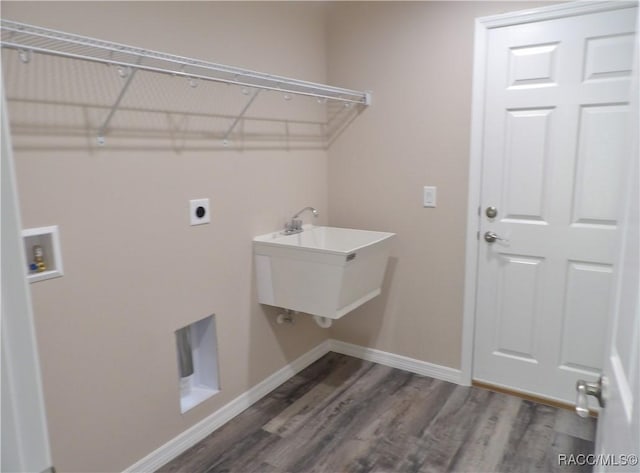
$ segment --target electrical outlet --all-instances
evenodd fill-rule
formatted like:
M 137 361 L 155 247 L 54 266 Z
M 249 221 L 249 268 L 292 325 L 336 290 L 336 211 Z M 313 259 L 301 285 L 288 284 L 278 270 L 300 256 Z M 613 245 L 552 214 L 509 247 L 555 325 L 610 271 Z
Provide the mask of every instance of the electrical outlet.
M 423 206 L 426 208 L 436 208 L 436 202 L 437 188 L 434 186 L 424 186 L 423 195 Z
M 189 201 L 190 217 L 190 225 L 197 225 L 206 224 L 210 223 L 209 200 L 208 197 L 204 199 L 195 199 Z

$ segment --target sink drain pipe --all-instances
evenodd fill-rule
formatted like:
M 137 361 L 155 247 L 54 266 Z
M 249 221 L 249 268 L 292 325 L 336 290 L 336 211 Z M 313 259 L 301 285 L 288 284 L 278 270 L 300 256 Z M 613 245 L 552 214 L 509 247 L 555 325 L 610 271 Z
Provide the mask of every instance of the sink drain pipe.
M 312 317 L 319 327 L 323 328 L 327 328 L 331 327 L 332 323 L 332 319 L 326 317 L 315 315 Z
M 293 318 L 293 315 L 298 314 L 298 313 L 299 312 L 288 309 L 283 309 L 283 312 L 278 314 L 276 320 L 278 324 L 283 324 L 285 323 L 290 324 L 294 324 L 295 322 Z

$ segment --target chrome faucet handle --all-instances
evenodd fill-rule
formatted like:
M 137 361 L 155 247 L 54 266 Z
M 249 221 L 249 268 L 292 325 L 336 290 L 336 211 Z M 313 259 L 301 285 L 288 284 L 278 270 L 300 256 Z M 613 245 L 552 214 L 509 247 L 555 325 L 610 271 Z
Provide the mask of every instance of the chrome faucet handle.
M 285 223 L 285 228 L 284 233 L 287 234 L 291 234 L 298 233 L 302 232 L 302 220 L 293 218 L 289 221 Z
M 291 220 L 285 223 L 285 227 L 284 234 L 288 235 L 291 234 L 299 233 L 303 231 L 302 224 L 302 219 L 298 218 L 301 214 L 307 210 L 311 211 L 314 217 L 318 217 L 319 213 L 315 208 L 311 207 L 305 207 L 294 215 Z

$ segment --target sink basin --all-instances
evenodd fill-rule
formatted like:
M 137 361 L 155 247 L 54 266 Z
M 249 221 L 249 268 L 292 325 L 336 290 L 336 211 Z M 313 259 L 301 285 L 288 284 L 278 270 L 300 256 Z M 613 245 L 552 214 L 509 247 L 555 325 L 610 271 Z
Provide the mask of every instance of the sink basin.
M 253 244 L 256 267 L 258 298 L 260 303 L 333 319 L 338 319 L 379 294 L 387 263 L 393 233 L 320 226 L 304 226 L 304 232 L 286 236 L 279 232 L 254 237 Z

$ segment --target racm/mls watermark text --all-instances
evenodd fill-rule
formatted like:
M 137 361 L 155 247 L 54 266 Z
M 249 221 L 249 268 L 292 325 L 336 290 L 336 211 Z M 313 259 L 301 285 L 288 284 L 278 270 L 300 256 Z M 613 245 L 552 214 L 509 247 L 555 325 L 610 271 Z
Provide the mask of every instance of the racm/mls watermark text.
M 558 454 L 558 466 L 565 466 L 576 465 L 581 466 L 585 465 L 594 466 L 634 466 L 638 464 L 638 456 L 634 454 L 562 454 Z

